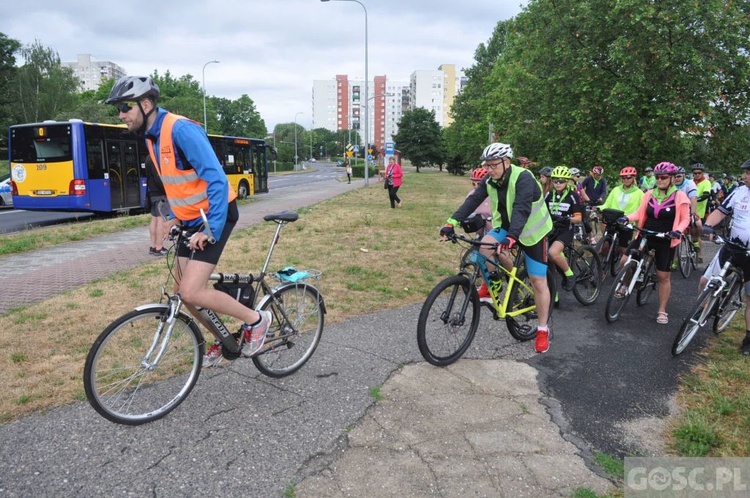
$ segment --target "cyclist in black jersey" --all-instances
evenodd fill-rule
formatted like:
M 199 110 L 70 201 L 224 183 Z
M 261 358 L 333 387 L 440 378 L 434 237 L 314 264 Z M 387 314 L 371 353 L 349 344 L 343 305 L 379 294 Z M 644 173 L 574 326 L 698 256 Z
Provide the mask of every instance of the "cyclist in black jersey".
M 553 261 L 561 271 L 563 275 L 562 287 L 570 292 L 575 285 L 575 277 L 563 253 L 565 245 L 572 243 L 574 232 L 572 223 L 581 223 L 583 209 L 579 198 L 575 190 L 571 185 L 571 173 L 568 167 L 563 165 L 553 169 L 551 174 L 552 190 L 546 194 L 545 200 L 553 220 L 553 230 L 548 238 L 550 242 L 549 253 L 549 259 Z

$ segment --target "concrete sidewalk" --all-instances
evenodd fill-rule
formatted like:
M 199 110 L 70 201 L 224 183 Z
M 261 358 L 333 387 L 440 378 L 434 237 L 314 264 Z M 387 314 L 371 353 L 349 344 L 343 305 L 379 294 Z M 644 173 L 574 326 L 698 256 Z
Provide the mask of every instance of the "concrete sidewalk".
M 437 368 L 423 362 L 409 365 L 398 371 L 386 382 L 380 393 L 382 397 L 348 434 L 349 446 L 340 458 L 316 475 L 305 480 L 296 487 L 297 497 L 458 497 L 527 497 L 572 496 L 576 489 L 585 488 L 602 495 L 612 488 L 611 483 L 588 469 L 575 446 L 564 439 L 542 403 L 542 394 L 537 386 L 537 371 L 527 364 L 510 360 L 463 360 L 447 368 Z
M 472 356 L 444 369 L 425 364 L 416 350 L 415 325 L 418 307 L 406 310 L 382 312 L 326 327 L 322 344 L 305 369 L 287 379 L 267 379 L 256 372 L 249 361 L 236 361 L 204 373 L 189 400 L 163 420 L 130 429 L 103 421 L 85 401 L 0 426 L 0 496 L 112 496 L 125 494 L 163 496 L 280 496 L 293 484 L 297 497 L 359 497 L 570 496 L 578 487 L 605 493 L 611 484 L 588 468 L 584 459 L 587 451 L 566 440 L 550 414 L 556 400 L 545 398 L 538 386 L 536 369 L 520 361 L 533 355 L 531 343 L 518 343 L 503 333 L 497 334 L 498 321 L 483 321 Z M 148 238 L 146 227 L 1 259 L 0 312 L 39 301 L 91 281 L 154 259 L 147 254 Z M 309 205 L 361 186 L 359 181 L 350 185 L 333 181 L 310 192 L 264 194 L 242 210 L 238 229 L 260 222 L 264 214 Z M 243 395 L 218 400 L 229 382 L 233 382 L 230 393 Z M 247 423 L 238 424 L 235 410 L 244 410 Z M 378 401 L 366 394 L 381 384 Z M 116 474 L 117 487 L 109 484 Z

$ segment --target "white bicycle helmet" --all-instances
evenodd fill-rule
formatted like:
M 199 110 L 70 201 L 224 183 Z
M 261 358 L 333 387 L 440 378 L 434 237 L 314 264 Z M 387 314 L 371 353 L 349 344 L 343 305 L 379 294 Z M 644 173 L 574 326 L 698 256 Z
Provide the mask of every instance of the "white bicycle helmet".
M 507 157 L 512 159 L 513 155 L 511 146 L 507 144 L 499 143 L 492 143 L 485 148 L 480 159 L 482 161 L 500 159 Z
M 570 173 L 572 176 L 576 176 L 580 175 L 581 172 L 580 171 L 578 168 L 570 168 Z

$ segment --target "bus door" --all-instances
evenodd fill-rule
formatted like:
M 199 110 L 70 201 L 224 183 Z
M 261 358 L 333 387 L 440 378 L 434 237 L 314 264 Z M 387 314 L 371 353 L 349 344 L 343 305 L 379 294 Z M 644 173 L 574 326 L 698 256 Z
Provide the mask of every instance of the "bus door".
M 253 148 L 253 167 L 254 175 L 255 193 L 268 192 L 268 168 L 266 152 L 266 145 L 255 145 Z
M 106 145 L 107 155 L 107 166 L 110 189 L 111 209 L 115 211 L 141 207 L 141 184 L 140 180 L 141 168 L 135 141 L 119 141 L 109 140 Z

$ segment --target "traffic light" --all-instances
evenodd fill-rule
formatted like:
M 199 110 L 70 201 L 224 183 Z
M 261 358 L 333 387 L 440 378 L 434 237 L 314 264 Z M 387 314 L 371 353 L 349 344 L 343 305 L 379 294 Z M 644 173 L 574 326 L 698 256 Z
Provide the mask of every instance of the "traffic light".
M 372 145 L 369 151 L 369 152 L 372 156 L 374 160 L 378 158 L 379 152 L 376 146 L 374 145 Z

